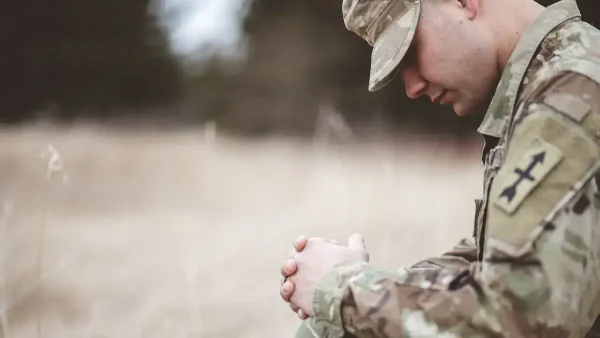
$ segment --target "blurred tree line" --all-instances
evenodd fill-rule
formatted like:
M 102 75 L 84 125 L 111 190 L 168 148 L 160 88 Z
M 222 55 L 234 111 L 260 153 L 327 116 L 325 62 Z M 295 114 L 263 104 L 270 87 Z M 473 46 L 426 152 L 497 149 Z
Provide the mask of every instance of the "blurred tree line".
M 18 122 L 36 117 L 35 112 L 48 106 L 57 105 L 53 118 L 69 120 L 84 114 L 100 119 L 117 116 L 132 115 L 140 120 L 157 119 L 182 124 L 216 122 L 218 126 L 245 134 L 260 135 L 275 132 L 290 134 L 312 134 L 319 119 L 339 113 L 354 130 L 396 130 L 400 128 L 471 136 L 481 117 L 458 118 L 447 108 L 433 106 L 427 99 L 409 100 L 399 79 L 375 94 L 367 91 L 371 47 L 345 28 L 341 16 L 341 1 L 303 0 L 253 0 L 243 25 L 249 44 L 248 57 L 240 64 L 233 64 L 214 58 L 199 63 L 183 63 L 170 52 L 167 37 L 149 7 L 148 0 L 53 0 L 22 0 L 11 3 L 10 10 L 1 11 L 0 26 L 3 48 L 1 80 L 5 91 L 0 119 L 4 122 Z M 600 14 L 592 8 L 592 0 L 577 0 L 586 21 L 594 23 Z M 544 6 L 556 1 L 540 0 Z
M 0 14 L 0 34 L 2 38 L 1 79 L 4 91 L 1 117 L 3 121 L 18 121 L 32 117 L 35 110 L 56 105 L 60 107 L 57 118 L 69 119 L 85 111 L 102 116 L 113 106 L 133 106 L 140 107 L 168 102 L 178 96 L 182 88 L 182 74 L 179 64 L 170 53 L 167 40 L 156 19 L 147 10 L 148 0 L 104 0 L 100 1 L 84 0 L 20 0 L 11 2 Z

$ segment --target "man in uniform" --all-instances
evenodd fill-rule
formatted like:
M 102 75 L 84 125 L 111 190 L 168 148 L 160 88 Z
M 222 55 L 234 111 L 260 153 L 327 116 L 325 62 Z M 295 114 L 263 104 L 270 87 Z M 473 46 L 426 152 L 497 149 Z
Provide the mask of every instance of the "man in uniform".
M 283 278 L 280 295 L 304 321 L 296 337 L 569 337 L 600 336 L 594 323 L 600 312 L 600 33 L 582 20 L 575 0 L 564 0 L 545 8 L 531 0 L 343 0 L 343 15 L 346 27 L 367 41 L 373 48 L 369 90 L 377 90 L 400 73 L 410 98 L 428 94 L 435 103 L 452 104 L 456 114 L 463 116 L 486 110 L 479 130 L 485 141 L 483 156 L 484 169 L 482 198 L 476 201 L 474 236 L 440 257 L 427 259 L 407 269 L 386 271 L 370 265 L 360 236 L 352 236 L 347 247 L 320 239 L 300 239 L 281 269 Z

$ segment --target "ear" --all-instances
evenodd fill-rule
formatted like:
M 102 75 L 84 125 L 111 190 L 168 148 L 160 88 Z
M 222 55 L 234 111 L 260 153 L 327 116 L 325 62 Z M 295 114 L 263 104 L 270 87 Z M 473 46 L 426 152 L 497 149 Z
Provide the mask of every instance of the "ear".
M 475 18 L 479 15 L 480 9 L 481 4 L 480 3 L 481 0 L 458 0 L 467 14 L 469 20 L 471 20 Z

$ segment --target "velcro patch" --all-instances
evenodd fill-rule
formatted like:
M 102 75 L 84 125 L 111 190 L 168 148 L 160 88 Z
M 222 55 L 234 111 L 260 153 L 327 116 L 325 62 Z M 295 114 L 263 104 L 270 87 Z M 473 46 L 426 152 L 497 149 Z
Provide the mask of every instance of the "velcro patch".
M 511 168 L 507 168 L 509 172 L 500 184 L 500 188 L 498 194 L 494 200 L 495 205 L 509 214 L 513 214 L 529 194 L 557 165 L 564 157 L 563 153 L 557 148 L 537 137 L 523 154 L 518 162 Z
M 575 121 L 580 122 L 586 117 L 591 110 L 591 106 L 580 98 L 576 96 L 566 93 L 558 92 L 560 93 L 554 93 L 549 95 L 544 98 L 544 103 L 558 111 L 563 113 L 569 116 L 575 120 Z

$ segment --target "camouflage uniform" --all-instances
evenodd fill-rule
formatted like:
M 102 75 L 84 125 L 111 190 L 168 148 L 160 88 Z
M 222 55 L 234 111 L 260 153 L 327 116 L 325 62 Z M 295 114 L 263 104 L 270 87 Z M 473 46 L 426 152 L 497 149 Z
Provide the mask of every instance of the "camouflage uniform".
M 482 199 L 476 201 L 474 240 L 465 240 L 448 254 L 422 261 L 410 268 L 392 272 L 378 269 L 366 263 L 348 263 L 337 266 L 319 282 L 314 299 L 315 317 L 304 322 L 296 337 L 509 337 L 600 337 L 600 328 L 593 325 L 600 312 L 600 198 L 598 186 L 600 173 L 600 32 L 582 21 L 574 0 L 564 0 L 547 8 L 527 30 L 509 59 L 489 108 L 479 129 L 485 140 L 483 155 L 484 174 Z M 385 0 L 353 0 L 360 5 L 374 8 Z

